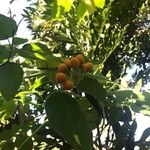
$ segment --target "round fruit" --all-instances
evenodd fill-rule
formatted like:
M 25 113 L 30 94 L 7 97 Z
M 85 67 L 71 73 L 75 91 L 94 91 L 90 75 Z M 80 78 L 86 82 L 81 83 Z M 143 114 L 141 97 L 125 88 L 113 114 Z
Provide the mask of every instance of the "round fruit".
M 83 71 L 87 71 L 87 69 L 86 64 L 82 64 L 82 67 Z
M 58 67 L 58 70 L 56 71 L 61 72 L 65 72 L 67 69 L 67 65 L 63 63 L 64 64 L 60 64 Z
M 57 73 L 55 77 L 55 78 L 58 83 L 64 83 L 66 80 L 66 75 L 63 73 Z
M 77 55 L 76 57 L 79 61 L 80 65 L 81 64 L 84 62 L 84 58 L 82 54 Z
M 70 80 L 66 80 L 63 85 L 64 90 L 71 90 L 73 87 L 73 82 Z
M 71 60 L 67 59 L 64 61 L 64 65 L 65 63 L 69 68 L 70 66 L 70 61 Z
M 89 62 L 87 63 L 82 65 L 83 72 L 84 71 L 90 71 L 88 72 L 92 71 L 93 67 L 93 63 Z
M 74 58 L 71 58 L 70 62 L 70 66 L 73 68 L 78 68 L 79 66 L 79 61 L 76 57 L 72 57 Z
M 86 65 L 86 69 L 88 70 L 85 71 L 92 71 L 93 67 L 93 63 L 89 62 L 84 65 Z

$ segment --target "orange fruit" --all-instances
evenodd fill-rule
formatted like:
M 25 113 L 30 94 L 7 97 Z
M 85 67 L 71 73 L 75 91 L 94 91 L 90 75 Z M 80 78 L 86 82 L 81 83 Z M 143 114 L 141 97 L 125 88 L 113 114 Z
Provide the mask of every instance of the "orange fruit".
M 66 75 L 63 73 L 57 73 L 55 76 L 56 81 L 59 83 L 64 83 L 66 80 Z
M 79 61 L 80 65 L 81 64 L 84 62 L 84 58 L 82 54 L 77 55 L 76 57 Z
M 92 71 L 93 67 L 93 63 L 89 62 L 82 65 L 83 72 L 84 71 L 88 71 L 88 72 Z
M 58 67 L 58 70 L 56 71 L 61 72 L 65 72 L 67 69 L 67 65 L 63 63 L 64 64 L 60 64 Z
M 76 57 L 72 57 L 74 58 L 71 58 L 70 62 L 70 66 L 73 68 L 78 68 L 79 66 L 79 61 Z
M 87 71 L 87 69 L 86 64 L 82 64 L 82 67 L 83 71 Z
M 66 80 L 63 85 L 64 90 L 71 90 L 73 87 L 73 82 L 70 80 Z
M 87 70 L 85 71 L 92 71 L 93 67 L 93 63 L 89 62 L 87 63 L 86 64 L 86 68 Z
M 64 64 L 66 64 L 69 68 L 70 66 L 70 61 L 71 60 L 68 59 L 64 60 Z

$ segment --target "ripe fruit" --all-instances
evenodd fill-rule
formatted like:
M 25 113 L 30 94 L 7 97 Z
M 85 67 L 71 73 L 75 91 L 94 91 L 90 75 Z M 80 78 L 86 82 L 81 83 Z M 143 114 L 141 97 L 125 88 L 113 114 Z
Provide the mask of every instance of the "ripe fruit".
M 64 64 L 68 65 L 66 66 L 69 67 L 70 67 L 70 60 L 68 59 L 67 58 L 64 62 Z
M 93 63 L 90 62 L 86 63 L 87 72 L 88 71 L 92 71 L 93 67 Z
M 66 80 L 63 85 L 64 90 L 71 90 L 73 87 L 73 82 L 70 80 Z
M 79 61 L 80 65 L 81 64 L 84 62 L 84 58 L 82 54 L 77 55 L 76 57 Z
M 70 62 L 70 66 L 73 68 L 78 68 L 79 66 L 79 61 L 76 57 L 72 57 L 74 58 L 71 58 Z
M 82 65 L 82 69 L 85 71 L 89 71 L 88 72 L 92 71 L 93 67 L 93 63 L 89 62 L 87 63 Z
M 55 77 L 55 78 L 58 83 L 64 83 L 66 80 L 66 75 L 63 73 L 57 73 Z
M 65 72 L 67 69 L 67 65 L 63 63 L 64 64 L 60 64 L 58 67 L 58 70 L 56 71 L 61 72 Z
M 82 64 L 82 67 L 83 71 L 87 71 L 87 69 L 86 64 Z

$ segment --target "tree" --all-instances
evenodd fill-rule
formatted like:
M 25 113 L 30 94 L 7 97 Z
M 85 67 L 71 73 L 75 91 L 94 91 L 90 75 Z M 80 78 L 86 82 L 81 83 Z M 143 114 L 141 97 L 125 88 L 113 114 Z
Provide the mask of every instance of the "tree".
M 30 7 L 26 8 L 24 17 L 25 16 L 29 23 L 29 27 L 33 32 L 35 42 L 30 42 L 26 39 L 23 39 L 15 36 L 18 26 L 13 18 L 0 15 L 0 40 L 8 39 L 8 45 L 0 45 L 1 55 L 0 76 L 1 108 L 0 144 L 2 149 L 14 149 L 15 146 L 19 149 L 41 149 L 39 148 L 48 149 L 58 148 L 68 150 L 75 149 L 88 150 L 105 148 L 106 149 L 120 150 L 124 148 L 128 150 L 133 150 L 136 145 L 143 149 L 148 149 L 149 143 L 145 141 L 149 135 L 150 129 L 145 130 L 139 141 L 135 141 L 134 137 L 137 126 L 137 124 L 131 113 L 140 111 L 148 115 L 150 93 L 133 90 L 124 87 L 120 82 L 126 72 L 126 68 L 139 62 L 139 58 L 132 57 L 132 55 L 138 56 L 143 44 L 136 42 L 140 32 L 136 33 L 139 29 L 137 15 L 147 8 L 143 5 L 148 1 L 120 1 L 110 1 L 108 0 L 100 2 L 96 0 L 90 1 L 58 1 L 41 0 Z M 96 136 L 92 138 L 92 131 L 96 128 Z M 145 64 L 147 55 L 142 55 Z M 149 52 L 145 48 L 141 51 Z M 139 49 L 135 50 L 138 44 Z
M 107 66 L 102 69 L 102 74 L 105 76 L 111 70 L 112 79 L 114 80 L 125 74 L 126 74 L 126 69 L 136 64 L 139 68 L 142 65 L 141 73 L 135 77 L 135 83 L 142 78 L 143 80 L 143 86 L 149 79 L 148 74 L 146 70 L 146 63 L 150 64 L 149 63 L 149 47 L 142 48 L 140 42 L 143 45 L 149 45 L 143 43 L 149 36 L 145 29 L 144 39 L 141 34 L 144 31 L 141 31 L 142 24 L 140 22 L 141 18 L 143 21 L 148 13 L 143 11 L 148 10 L 148 1 L 141 7 L 142 3 L 145 1 L 130 2 L 132 1 L 120 2 L 112 2 L 108 7 L 104 9 L 103 14 L 101 9 L 94 12 L 94 14 L 80 24 L 76 23 L 76 17 L 71 18 L 67 18 L 67 24 L 64 20 L 58 23 L 61 28 L 55 28 L 55 25 L 57 25 L 57 21 L 52 23 L 49 19 L 52 16 L 48 14 L 50 7 L 45 7 L 47 4 L 43 2 L 43 8 L 41 4 L 42 1 L 36 4 L 36 8 L 32 7 L 27 10 L 33 20 L 40 19 L 41 17 L 41 21 L 39 24 L 31 23 L 32 20 L 28 19 L 29 23 L 29 27 L 33 32 L 34 38 L 39 38 L 47 44 L 52 41 L 57 43 L 49 43 L 50 46 L 57 51 L 59 49 L 65 49 L 66 42 L 72 44 L 70 49 L 80 49 L 85 48 L 85 51 L 90 46 L 94 58 L 99 60 L 100 59 L 104 60 L 104 57 L 107 57 L 103 66 Z M 79 17 L 77 18 L 82 18 L 86 12 L 81 12 L 78 8 L 77 14 Z M 105 51 L 112 51 L 109 57 L 105 56 Z M 85 42 L 76 41 L 76 39 L 85 39 L 83 40 L 89 43 L 85 46 Z M 72 37 L 68 37 L 66 34 L 66 28 L 70 32 Z M 138 13 L 140 6 L 141 9 L 139 13 L 141 17 L 135 17 Z M 118 42 L 120 38 L 123 38 L 121 43 L 116 43 Z M 73 43 L 78 48 L 72 48 Z M 116 39 L 113 38 L 115 33 Z M 139 41 L 137 44 L 137 36 Z M 124 68 L 121 64 L 125 64 Z M 53 9 L 51 13 L 53 16 Z M 116 10 L 116 7 L 120 9 Z M 146 55 L 142 55 L 143 52 Z M 92 5 L 89 9 L 91 10 Z M 113 60 L 113 63 L 110 61 Z M 139 39 L 145 40 L 143 41 Z M 109 1 L 106 2 L 109 3 Z

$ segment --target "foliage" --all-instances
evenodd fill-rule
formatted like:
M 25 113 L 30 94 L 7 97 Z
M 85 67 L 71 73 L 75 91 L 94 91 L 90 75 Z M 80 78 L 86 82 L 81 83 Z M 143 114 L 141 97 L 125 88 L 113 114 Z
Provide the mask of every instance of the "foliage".
M 148 1 L 120 1 L 111 1 L 107 0 L 105 5 L 103 9 L 100 8 L 94 9 L 87 6 L 80 12 L 77 8 L 82 4 L 77 1 L 74 2 L 76 7 L 72 7 L 71 10 L 66 14 L 64 18 L 59 20 L 52 15 L 53 9 L 52 7 L 47 7 L 47 4 L 42 1 L 37 2 L 35 6 L 32 6 L 25 10 L 27 20 L 29 23 L 29 28 L 32 30 L 34 37 L 39 39 L 46 43 L 55 53 L 60 52 L 66 55 L 73 55 L 73 53 L 83 52 L 86 53 L 88 52 L 89 57 L 94 59 L 100 67 L 101 72 L 105 76 L 109 73 L 111 73 L 111 78 L 113 81 L 121 77 L 127 73 L 127 68 L 130 68 L 135 65 L 138 66 L 137 69 L 133 75 L 134 82 L 129 85 L 134 88 L 136 82 L 142 78 L 144 86 L 149 80 L 148 72 L 149 72 L 148 66 L 149 62 L 149 49 L 148 45 L 149 33 L 149 27 L 141 27 L 144 25 L 144 21 L 147 17 L 148 11 Z M 94 11 L 90 12 L 93 14 L 88 17 L 84 15 L 89 9 Z M 78 18 L 82 18 L 79 23 Z M 36 22 L 31 20 L 41 20 Z M 69 45 L 70 44 L 69 48 L 65 45 Z M 145 2 L 144 6 L 142 4 Z M 71 16 L 70 17 L 69 13 L 70 12 Z
M 137 33 L 140 27 L 137 27 L 135 21 L 139 20 L 136 16 L 142 9 L 146 9 L 144 0 L 138 1 L 118 1 L 78 0 L 66 1 L 56 0 L 58 1 L 41 0 L 30 7 L 26 8 L 24 15 L 29 23 L 29 27 L 33 32 L 34 37 L 32 42 L 22 38 L 16 37 L 15 33 L 17 32 L 18 26 L 13 18 L 0 15 L 0 27 L 2 27 L 0 31 L 0 40 L 8 40 L 8 44 L 0 45 L 0 121 L 0 145 L 1 149 L 35 149 L 53 149 L 55 148 L 69 150 L 73 149 L 82 150 L 105 149 L 122 150 L 120 149 L 133 150 L 137 145 L 141 149 L 148 149 L 149 144 L 146 140 L 149 136 L 150 128 L 146 129 L 139 140 L 135 142 L 135 132 L 137 128 L 137 124 L 133 114 L 135 112 L 141 112 L 149 116 L 149 104 L 150 93 L 138 91 L 134 89 L 125 88 L 120 81 L 124 80 L 123 76 L 126 72 L 126 68 L 138 62 L 143 65 L 139 57 L 131 57 L 138 56 L 141 49 L 145 44 L 136 42 L 140 32 Z M 73 83 L 70 89 L 64 89 L 64 82 L 69 80 Z M 56 75 L 60 72 L 66 76 L 60 83 L 57 79 Z M 145 55 L 142 57 L 144 63 L 148 63 L 145 58 L 148 51 L 142 49 Z M 66 60 L 70 61 L 74 60 L 73 65 L 68 65 L 64 64 Z M 78 62 L 77 58 L 78 54 L 83 57 L 82 61 Z M 84 65 L 90 63 L 90 69 L 85 69 Z M 65 69 L 60 69 L 60 64 L 67 65 Z M 135 50 L 135 46 L 139 46 L 137 50 Z M 92 131 L 95 135 L 92 138 Z

